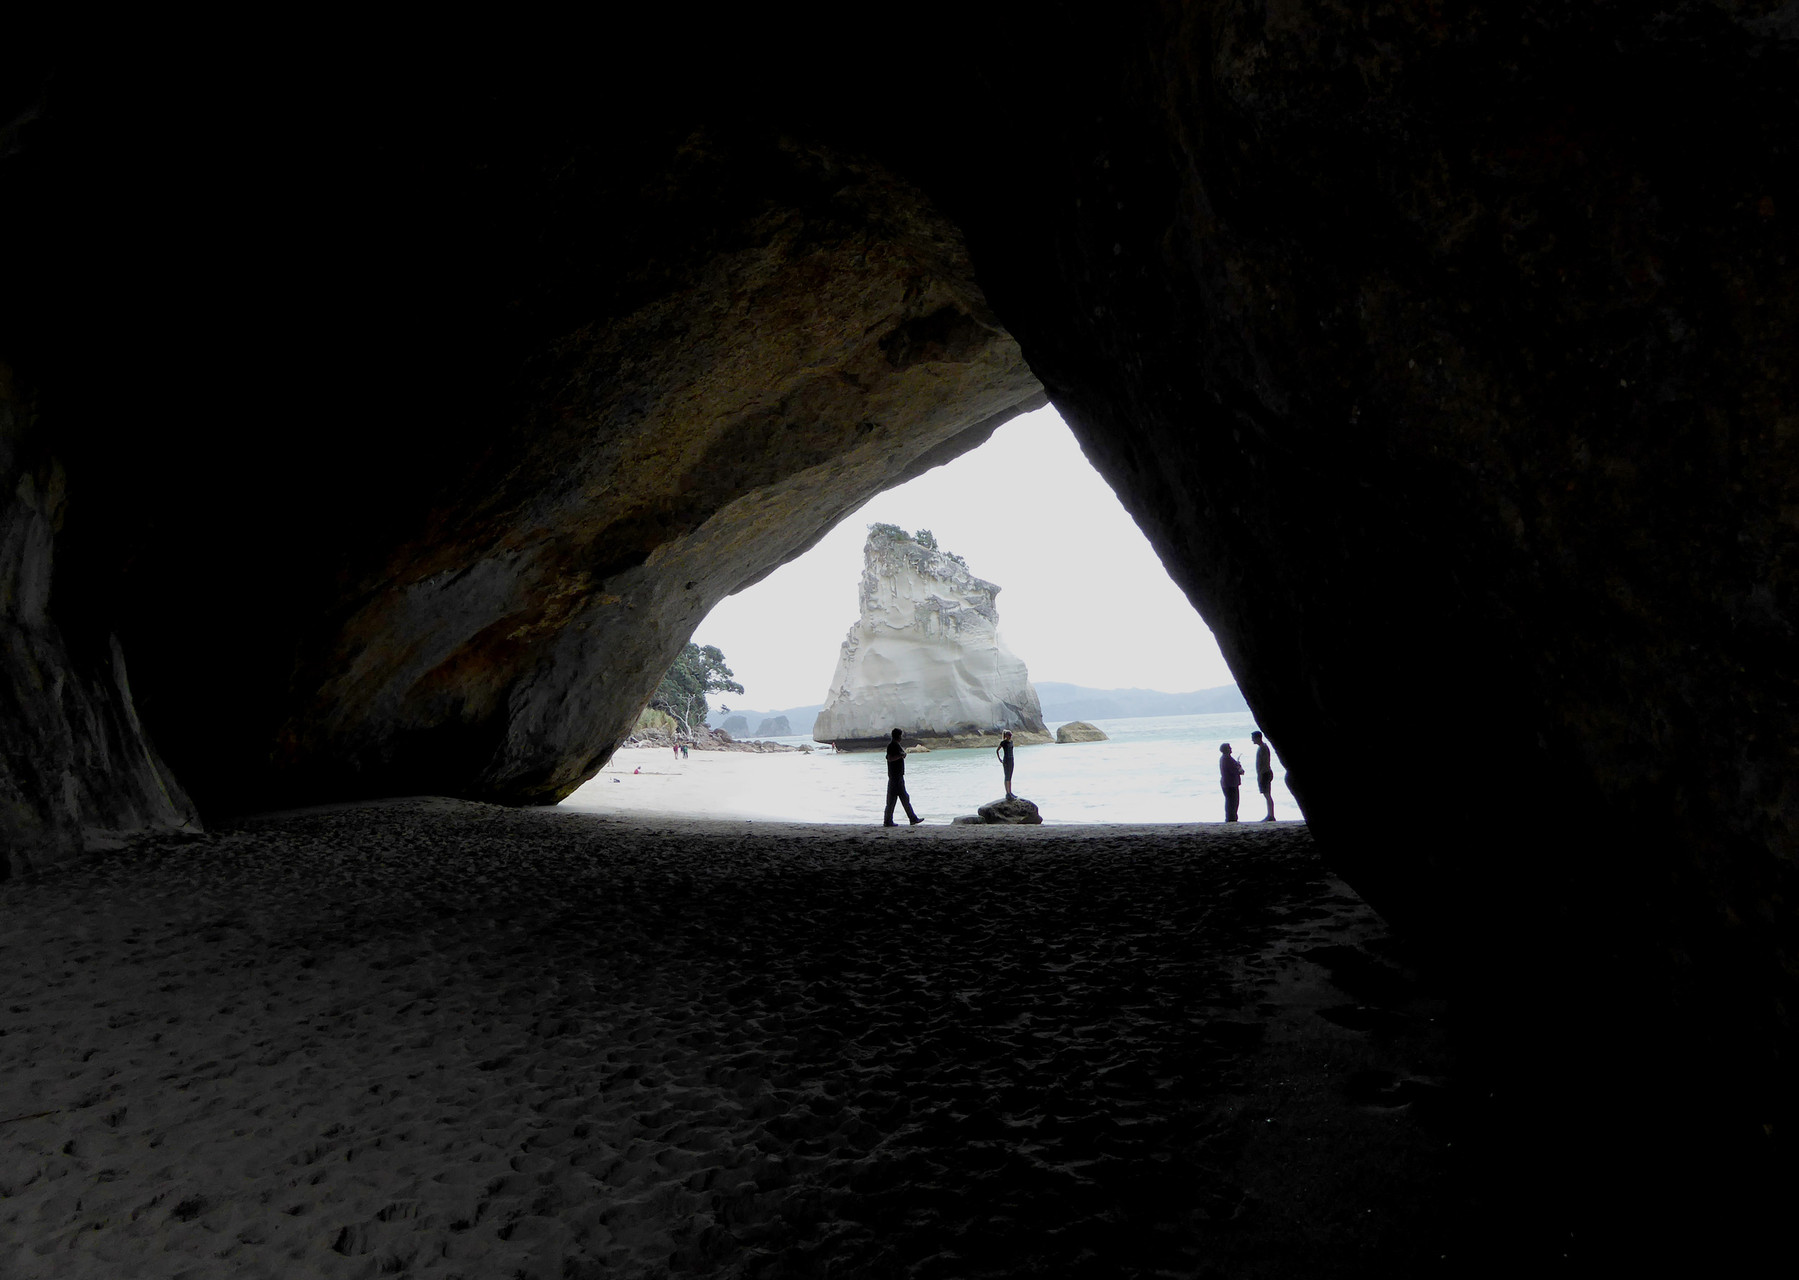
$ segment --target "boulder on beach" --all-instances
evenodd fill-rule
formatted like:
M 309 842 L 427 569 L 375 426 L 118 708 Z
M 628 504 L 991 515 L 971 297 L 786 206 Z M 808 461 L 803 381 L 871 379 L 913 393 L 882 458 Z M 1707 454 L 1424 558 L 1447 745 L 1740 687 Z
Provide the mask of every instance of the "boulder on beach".
M 789 720 L 785 715 L 763 718 L 756 732 L 756 737 L 773 737 L 790 736 L 794 733 Z
M 1042 821 L 1038 807 L 1031 801 L 1016 796 L 1009 799 L 997 800 L 981 806 L 977 812 L 981 821 L 990 824 L 1041 825 Z
M 983 825 L 983 819 L 976 815 L 964 815 L 956 817 L 952 821 L 952 825 Z
M 1056 732 L 1056 743 L 1073 743 L 1103 741 L 1109 740 L 1107 734 L 1090 723 L 1083 721 L 1072 721 L 1059 727 Z

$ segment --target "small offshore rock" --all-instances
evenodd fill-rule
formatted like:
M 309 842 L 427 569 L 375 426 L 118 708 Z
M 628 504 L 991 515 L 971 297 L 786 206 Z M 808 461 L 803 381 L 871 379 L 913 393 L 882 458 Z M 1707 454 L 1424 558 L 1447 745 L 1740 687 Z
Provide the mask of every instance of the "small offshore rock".
M 785 715 L 763 718 L 756 732 L 756 737 L 773 737 L 792 736 L 793 732 L 790 720 Z
M 981 806 L 978 811 L 981 822 L 991 824 L 1040 825 L 1042 821 L 1038 807 L 1031 801 L 1018 797 L 993 801 Z
M 1074 743 L 1104 741 L 1109 740 L 1108 735 L 1090 723 L 1083 721 L 1072 721 L 1059 727 L 1056 732 L 1056 743 Z
M 964 815 L 956 817 L 952 821 L 952 825 L 983 825 L 985 820 L 978 815 Z

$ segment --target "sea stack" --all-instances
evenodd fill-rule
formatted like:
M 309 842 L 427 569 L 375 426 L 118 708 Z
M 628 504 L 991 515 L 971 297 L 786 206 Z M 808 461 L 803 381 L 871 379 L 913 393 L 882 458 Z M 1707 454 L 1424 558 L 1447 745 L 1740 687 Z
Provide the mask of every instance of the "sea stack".
M 995 598 L 1000 588 L 971 574 L 962 561 L 889 525 L 874 525 L 864 546 L 865 565 L 859 590 L 860 617 L 843 644 L 829 694 L 814 726 L 814 739 L 848 750 L 883 748 L 892 728 L 903 729 L 905 742 L 931 746 L 984 746 L 998 743 L 1000 731 L 1010 729 L 1021 746 L 1051 741 L 1025 665 L 1000 639 Z

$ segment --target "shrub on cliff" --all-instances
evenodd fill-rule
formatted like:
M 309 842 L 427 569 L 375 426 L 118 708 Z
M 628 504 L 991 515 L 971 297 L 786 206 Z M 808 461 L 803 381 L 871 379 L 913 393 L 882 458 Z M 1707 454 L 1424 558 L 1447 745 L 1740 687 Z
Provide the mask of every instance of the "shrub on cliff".
M 933 532 L 928 529 L 921 529 L 912 534 L 908 534 L 898 526 L 884 522 L 874 522 L 868 526 L 871 535 L 881 534 L 895 540 L 905 542 L 914 542 L 932 551 L 938 552 L 962 567 L 967 568 L 967 562 L 963 556 L 942 550 Z

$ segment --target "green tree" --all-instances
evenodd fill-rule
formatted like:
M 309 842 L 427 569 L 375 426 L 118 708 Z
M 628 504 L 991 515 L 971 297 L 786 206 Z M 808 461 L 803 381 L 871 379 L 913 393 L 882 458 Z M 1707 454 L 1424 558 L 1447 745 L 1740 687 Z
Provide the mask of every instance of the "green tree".
M 871 533 L 881 533 L 900 541 L 912 541 L 911 537 L 898 526 L 883 522 L 875 522 L 868 526 Z
M 703 725 L 710 712 L 707 695 L 716 692 L 744 693 L 743 686 L 737 683 L 720 650 L 714 646 L 699 646 L 690 641 L 665 674 L 649 705 L 674 717 L 684 733 L 691 737 L 696 724 Z

